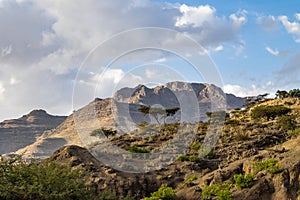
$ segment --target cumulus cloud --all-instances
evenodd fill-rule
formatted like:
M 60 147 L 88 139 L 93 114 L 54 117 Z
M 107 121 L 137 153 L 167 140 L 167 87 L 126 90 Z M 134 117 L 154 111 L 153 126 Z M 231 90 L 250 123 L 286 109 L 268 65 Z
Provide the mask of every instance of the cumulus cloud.
M 0 5 L 0 61 L 1 65 L 0 72 L 0 78 L 1 82 L 0 89 L 1 98 L 0 103 L 5 109 L 0 114 L 0 121 L 6 118 L 17 117 L 35 108 L 43 108 L 54 114 L 68 114 L 72 109 L 72 91 L 75 78 L 80 65 L 91 49 L 100 43 L 108 39 L 113 35 L 129 29 L 143 27 L 158 27 L 174 29 L 185 35 L 191 36 L 198 42 L 208 48 L 215 48 L 215 51 L 221 51 L 224 43 L 230 43 L 234 46 L 241 46 L 241 40 L 238 35 L 239 30 L 246 21 L 246 14 L 241 12 L 233 13 L 229 16 L 219 16 L 216 9 L 210 5 L 191 6 L 176 4 L 159 3 L 146 0 L 124 0 L 104 1 L 90 0 L 86 1 L 76 0 L 54 0 L 50 1 L 28 0 L 1 0 Z M 155 37 L 168 37 L 164 35 L 138 34 L 116 42 L 121 49 L 133 47 L 138 43 L 142 43 L 145 39 L 155 41 Z M 120 80 L 120 84 L 131 85 L 145 80 L 135 76 L 128 76 L 135 81 L 121 78 L 128 72 L 116 69 L 107 74 L 106 81 L 113 83 Z M 164 58 L 169 59 L 164 54 L 152 52 L 149 59 L 149 51 L 138 58 L 160 62 Z M 188 48 L 185 42 L 177 38 L 171 38 L 163 45 L 167 46 L 174 43 L 178 48 Z M 88 64 L 95 65 L 94 79 L 97 71 L 104 64 L 92 59 Z M 88 70 L 82 85 L 93 83 L 92 76 Z M 104 58 L 116 49 L 108 47 L 98 55 Z M 111 84 L 107 83 L 102 95 L 107 95 L 111 90 Z
M 297 22 L 293 22 L 289 21 L 288 17 L 286 16 L 279 16 L 278 18 L 284 26 L 288 33 L 292 34 L 295 36 L 295 40 L 298 44 L 300 41 L 300 24 Z
M 269 96 L 274 96 L 276 88 L 275 84 L 273 82 L 269 81 L 262 85 L 251 85 L 251 87 L 244 87 L 240 85 L 228 84 L 224 85 L 223 88 L 224 92 L 229 94 L 233 94 L 240 97 L 255 96 L 262 94 L 268 93 L 271 95 Z
M 227 17 L 225 16 L 218 16 L 215 8 L 208 5 L 203 5 L 196 7 L 183 4 L 179 8 L 182 15 L 177 17 L 176 20 L 175 27 L 178 27 L 178 30 L 184 31 L 190 35 L 197 40 L 200 44 L 204 46 L 217 45 L 222 42 L 230 42 L 238 46 L 242 44 L 241 40 L 238 37 L 238 32 L 243 24 L 247 22 L 246 11 L 238 11 L 237 13 L 233 13 Z
M 274 16 L 272 15 L 268 15 L 270 16 L 260 16 L 257 18 L 257 22 L 263 29 L 264 30 L 269 32 L 274 31 L 279 29 L 279 23 L 278 19 Z

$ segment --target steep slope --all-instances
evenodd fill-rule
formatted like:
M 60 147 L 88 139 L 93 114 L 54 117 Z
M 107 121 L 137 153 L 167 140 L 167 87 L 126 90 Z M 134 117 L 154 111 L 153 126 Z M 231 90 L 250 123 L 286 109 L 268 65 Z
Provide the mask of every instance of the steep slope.
M 226 102 L 226 94 L 219 88 L 213 85 L 196 83 L 172 82 L 165 85 L 152 88 L 148 88 L 142 84 L 134 88 L 123 88 L 116 92 L 113 98 L 101 99 L 96 98 L 93 102 L 75 112 L 61 125 L 55 129 L 48 132 L 39 137 L 36 142 L 24 148 L 17 151 L 17 153 L 26 156 L 45 157 L 49 156 L 58 148 L 68 144 L 72 144 L 82 146 L 89 143 L 89 135 L 92 131 L 101 127 L 110 127 L 115 129 L 120 133 L 130 132 L 136 129 L 140 123 L 144 121 L 151 122 L 155 122 L 151 117 L 145 116 L 139 111 L 140 105 L 149 105 L 167 108 L 178 107 L 185 111 L 183 115 L 181 110 L 172 118 L 168 118 L 168 123 L 183 120 L 185 121 L 194 122 L 207 119 L 206 112 L 211 111 L 214 99 L 217 102 L 220 98 L 223 103 L 220 107 L 229 109 L 242 107 L 245 99 L 229 95 L 229 101 Z M 200 110 L 200 115 L 193 114 L 195 109 L 199 104 Z M 81 129 L 81 139 L 78 135 L 77 130 Z M 181 108 L 185 105 L 185 110 Z M 85 140 L 82 145 L 81 140 Z
M 50 162 L 57 161 L 64 164 L 70 164 L 75 167 L 81 166 L 87 169 L 90 174 L 89 183 L 99 191 L 114 191 L 120 200 L 128 194 L 136 194 L 135 199 L 140 199 L 155 191 L 163 184 L 175 189 L 178 199 L 187 200 L 210 199 L 264 200 L 270 200 L 285 199 L 298 200 L 300 196 L 300 160 L 299 156 L 300 150 L 300 99 L 282 99 L 269 100 L 244 110 L 235 110 L 232 116 L 226 118 L 225 126 L 219 139 L 212 152 L 205 157 L 201 156 L 202 151 L 201 146 L 209 123 L 199 123 L 199 128 L 189 149 L 173 163 L 159 170 L 146 173 L 132 174 L 116 170 L 106 166 L 91 155 L 88 150 L 75 146 L 67 146 L 60 149 L 44 162 Z M 161 146 L 171 139 L 174 133 L 164 131 L 165 134 L 152 135 L 148 138 L 140 138 L 129 135 L 111 137 L 112 143 L 129 151 L 131 147 L 143 148 L 152 151 L 157 145 Z M 264 118 L 258 119 L 252 118 L 252 114 L 256 108 L 263 105 L 287 107 L 291 109 L 289 113 L 284 115 L 277 113 L 276 118 Z M 288 118 L 294 120 L 292 126 L 283 126 L 282 120 Z M 238 179 L 234 177 L 251 177 L 246 180 L 242 178 Z M 285 123 L 290 125 L 289 120 Z
M 44 131 L 52 129 L 56 127 L 67 118 L 63 116 L 55 116 L 49 115 L 46 111 L 42 110 L 35 110 L 24 116 L 18 119 L 6 120 L 0 123 L 0 154 L 3 154 L 15 151 L 19 149 L 27 146 L 35 141 L 37 137 L 41 136 Z

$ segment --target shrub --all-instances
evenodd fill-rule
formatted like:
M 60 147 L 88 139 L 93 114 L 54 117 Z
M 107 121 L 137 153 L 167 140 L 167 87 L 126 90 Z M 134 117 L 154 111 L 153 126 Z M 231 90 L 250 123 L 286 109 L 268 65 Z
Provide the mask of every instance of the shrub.
M 190 149 L 194 150 L 198 150 L 202 147 L 202 143 L 198 142 L 193 142 L 190 148 Z
M 116 135 L 117 131 L 110 128 L 100 128 L 102 129 L 97 129 L 92 131 L 90 134 L 90 136 L 94 136 L 97 137 L 101 136 L 102 133 L 107 137 L 111 136 Z
M 269 120 L 270 119 L 274 119 L 276 117 L 284 115 L 290 112 L 291 110 L 291 109 L 280 105 L 276 105 L 274 106 L 258 106 L 254 108 L 253 109 L 251 115 L 253 119 L 256 119 L 265 118 Z
M 294 130 L 289 132 L 289 135 L 292 136 L 298 135 L 300 133 L 300 129 L 296 129 Z
M 173 188 L 169 187 L 165 186 L 167 185 L 162 185 L 158 190 L 158 191 L 152 193 L 151 196 L 152 197 L 147 197 L 143 199 L 145 200 L 175 200 L 177 199 L 176 194 L 176 192 Z
M 40 164 L 34 161 L 30 162 L 26 162 L 19 157 L 8 159 L 2 157 L 0 161 L 0 199 L 21 199 L 19 200 L 36 199 L 50 200 L 54 199 L 61 200 L 84 199 L 91 199 L 93 192 L 88 190 L 88 187 L 84 180 L 86 174 L 84 170 L 79 168 L 77 169 L 73 169 L 69 166 L 62 166 L 54 162 Z
M 280 116 L 278 119 L 278 126 L 282 129 L 286 131 L 290 130 L 294 130 L 296 127 L 296 122 L 295 120 L 296 116 L 292 115 L 286 115 L 284 116 Z
M 241 188 L 246 188 L 250 187 L 255 183 L 253 182 L 254 176 L 250 174 L 246 175 L 240 174 L 235 174 L 234 177 L 235 184 L 237 187 L 243 189 Z
M 257 162 L 255 164 L 257 173 L 258 172 L 264 170 L 265 170 L 269 173 L 274 174 L 282 171 L 283 170 L 275 160 L 271 159 L 269 160 Z
M 151 151 L 143 147 L 133 146 L 131 146 L 128 151 L 131 153 L 148 153 Z
M 199 178 L 195 175 L 194 175 L 190 177 L 185 181 L 187 182 L 191 182 L 197 180 Z
M 217 199 L 222 200 L 232 200 L 233 198 L 233 196 L 231 192 L 230 191 L 231 186 L 232 188 L 232 184 L 225 183 L 221 184 L 223 185 L 213 184 L 209 186 L 205 186 L 202 191 L 202 199 L 212 199 L 213 197 L 217 197 Z
M 182 155 L 178 157 L 177 160 L 182 162 L 186 161 L 195 162 L 200 162 L 200 160 L 197 156 L 193 155 L 189 156 L 185 155 Z

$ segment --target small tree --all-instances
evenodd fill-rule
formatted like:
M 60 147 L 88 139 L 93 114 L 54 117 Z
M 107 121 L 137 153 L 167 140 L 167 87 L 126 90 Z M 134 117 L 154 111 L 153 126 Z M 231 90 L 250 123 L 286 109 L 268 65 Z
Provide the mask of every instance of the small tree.
M 158 124 L 161 124 L 160 121 L 162 119 L 164 120 L 164 124 L 166 119 L 166 118 L 170 116 L 174 116 L 180 108 L 176 107 L 170 108 L 161 108 L 148 106 L 142 105 L 138 110 L 145 115 L 150 115 L 156 120 Z
M 287 91 L 283 90 L 282 91 L 278 90 L 275 95 L 276 95 L 276 98 L 283 99 L 283 98 L 287 98 L 289 95 L 289 93 Z

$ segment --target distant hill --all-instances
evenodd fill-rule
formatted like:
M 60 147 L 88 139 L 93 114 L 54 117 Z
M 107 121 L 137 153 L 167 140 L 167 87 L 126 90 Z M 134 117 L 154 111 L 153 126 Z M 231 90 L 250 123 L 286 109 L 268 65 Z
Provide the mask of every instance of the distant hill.
M 6 120 L 0 123 L 0 154 L 3 154 L 15 151 L 28 145 L 36 141 L 36 138 L 43 134 L 44 131 L 52 129 L 56 127 L 67 118 L 63 116 L 55 116 L 49 115 L 46 111 L 42 110 L 33 110 L 32 112 L 17 119 Z

